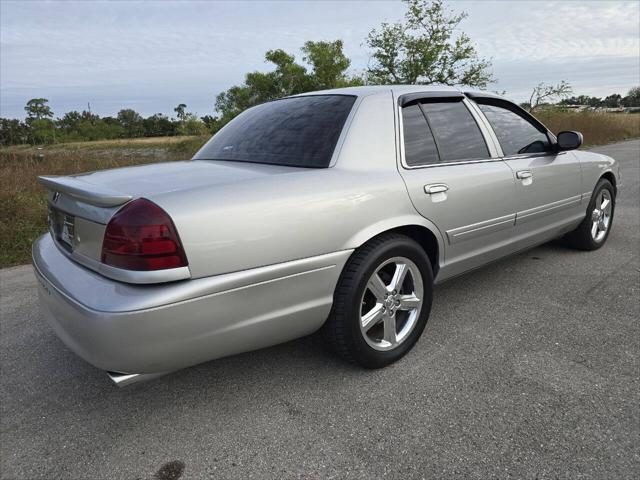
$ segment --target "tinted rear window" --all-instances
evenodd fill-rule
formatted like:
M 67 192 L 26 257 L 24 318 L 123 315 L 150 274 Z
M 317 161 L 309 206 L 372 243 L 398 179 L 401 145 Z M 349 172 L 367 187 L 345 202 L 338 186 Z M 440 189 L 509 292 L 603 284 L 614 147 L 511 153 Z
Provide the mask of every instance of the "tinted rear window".
M 439 159 L 436 145 L 433 136 L 419 105 L 415 103 L 402 109 L 403 115 L 404 149 L 405 147 L 405 160 L 408 166 L 413 166 L 438 163 Z
M 335 95 L 321 95 L 289 98 L 266 103 L 249 109 L 233 120 L 219 132 L 195 155 L 193 159 L 222 160 L 262 163 L 302 167 L 328 167 L 334 150 L 342 129 L 356 98 L 355 96 Z
M 424 103 L 422 106 L 429 120 L 430 125 L 433 130 L 442 162 L 472 159 L 485 159 L 490 157 L 489 152 L 481 132 L 471 114 L 463 102 L 441 102 L 436 103 Z

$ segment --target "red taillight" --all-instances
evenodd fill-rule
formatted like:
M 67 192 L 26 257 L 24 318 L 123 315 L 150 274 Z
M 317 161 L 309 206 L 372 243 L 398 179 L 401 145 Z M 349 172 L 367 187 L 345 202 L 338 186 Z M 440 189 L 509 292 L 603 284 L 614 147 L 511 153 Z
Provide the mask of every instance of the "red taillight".
M 187 266 L 186 257 L 176 230 L 168 214 L 157 205 L 149 200 L 142 198 L 130 202 L 113 216 L 106 227 L 102 248 L 101 261 L 107 265 L 130 270 L 160 270 Z

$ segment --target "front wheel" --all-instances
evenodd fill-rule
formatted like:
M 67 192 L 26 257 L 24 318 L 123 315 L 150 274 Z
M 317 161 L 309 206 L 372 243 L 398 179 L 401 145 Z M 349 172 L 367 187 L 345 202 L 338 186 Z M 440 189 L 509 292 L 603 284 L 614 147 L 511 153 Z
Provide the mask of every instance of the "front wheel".
M 612 184 L 606 179 L 601 179 L 596 186 L 588 207 L 586 216 L 576 230 L 567 234 L 566 239 L 569 245 L 582 250 L 595 250 L 599 248 L 606 242 L 612 225 L 615 208 L 615 190 Z
M 342 356 L 367 368 L 380 368 L 400 359 L 413 347 L 424 329 L 431 309 L 433 277 L 430 260 L 419 244 L 404 235 L 386 234 L 367 243 L 353 254 L 343 271 L 334 296 L 334 304 L 329 318 L 323 328 L 325 336 L 336 351 Z

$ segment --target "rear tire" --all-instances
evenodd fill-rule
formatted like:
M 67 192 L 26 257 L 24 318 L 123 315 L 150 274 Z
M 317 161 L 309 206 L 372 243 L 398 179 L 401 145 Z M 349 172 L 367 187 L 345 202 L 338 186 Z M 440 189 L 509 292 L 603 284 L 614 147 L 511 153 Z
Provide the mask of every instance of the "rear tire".
M 576 229 L 565 236 L 566 243 L 570 246 L 577 249 L 589 251 L 595 250 L 601 247 L 606 241 L 610 232 L 613 220 L 615 209 L 615 190 L 612 184 L 608 180 L 603 178 L 597 184 L 595 188 L 588 207 L 586 216 L 581 223 Z
M 414 346 L 426 326 L 432 302 L 433 276 L 430 259 L 420 245 L 410 238 L 399 234 L 385 234 L 372 240 L 354 252 L 344 268 L 335 291 L 333 307 L 323 330 L 324 337 L 337 353 L 346 359 L 367 368 L 381 368 L 398 360 Z

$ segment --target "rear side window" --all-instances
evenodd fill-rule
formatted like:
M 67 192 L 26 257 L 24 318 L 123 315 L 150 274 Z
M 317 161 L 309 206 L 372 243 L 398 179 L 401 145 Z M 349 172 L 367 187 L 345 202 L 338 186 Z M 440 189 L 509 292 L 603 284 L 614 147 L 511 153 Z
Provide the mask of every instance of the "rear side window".
M 408 166 L 414 166 L 477 159 L 485 159 L 490 157 L 484 138 L 477 124 L 466 106 L 461 101 L 429 102 L 411 104 L 403 108 L 403 125 L 405 156 L 405 160 Z
M 254 107 L 244 112 L 233 120 L 212 138 L 193 158 L 200 160 L 220 160 L 261 163 L 301 167 L 328 167 L 338 139 L 356 98 L 355 96 L 337 95 L 321 95 L 288 98 L 267 103 Z
M 526 119 L 509 109 L 493 105 L 479 104 L 479 107 L 484 114 L 491 125 L 501 145 L 504 155 L 508 156 L 519 154 L 547 152 L 552 148 L 548 137 L 545 133 L 541 132 L 531 123 Z
M 403 125 L 405 156 L 405 160 L 408 166 L 413 166 L 438 163 L 439 157 L 434 138 L 419 105 L 415 103 L 403 108 Z
M 434 134 L 440 155 L 441 162 L 446 162 L 471 159 L 485 159 L 491 157 L 479 127 L 463 102 L 457 102 L 447 102 L 427 103 L 421 104 L 424 110 Z

